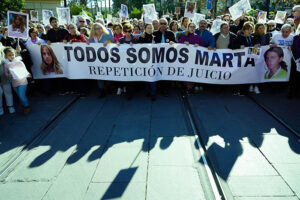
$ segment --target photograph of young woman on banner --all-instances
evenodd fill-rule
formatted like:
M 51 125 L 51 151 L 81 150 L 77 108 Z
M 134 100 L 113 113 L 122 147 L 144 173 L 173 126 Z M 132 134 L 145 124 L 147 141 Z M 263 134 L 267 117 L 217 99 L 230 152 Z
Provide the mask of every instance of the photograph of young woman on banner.
M 62 67 L 57 58 L 51 47 L 47 45 L 41 45 L 41 54 L 42 62 L 40 66 L 40 67 L 44 76 L 45 75 L 52 73 L 57 74 L 63 74 L 63 72 Z
M 28 14 L 15 12 L 13 11 L 8 11 L 8 36 L 14 38 L 22 38 L 27 39 L 28 37 L 28 23 L 29 17 L 28 19 Z
M 271 47 L 271 48 L 267 50 L 264 54 L 264 59 L 267 67 L 267 71 L 265 74 L 265 79 L 286 79 L 288 74 L 287 65 L 285 61 L 283 60 L 284 56 L 284 53 L 281 47 Z

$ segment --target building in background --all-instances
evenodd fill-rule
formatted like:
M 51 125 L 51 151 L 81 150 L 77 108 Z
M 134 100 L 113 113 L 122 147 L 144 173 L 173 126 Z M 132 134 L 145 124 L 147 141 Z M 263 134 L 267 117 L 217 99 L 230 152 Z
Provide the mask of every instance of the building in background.
M 39 21 L 42 21 L 42 9 L 51 10 L 55 16 L 57 16 L 56 9 L 58 7 L 63 7 L 63 0 L 25 0 L 25 6 L 23 10 L 24 13 L 26 13 L 30 14 L 30 10 L 36 10 L 38 11 Z

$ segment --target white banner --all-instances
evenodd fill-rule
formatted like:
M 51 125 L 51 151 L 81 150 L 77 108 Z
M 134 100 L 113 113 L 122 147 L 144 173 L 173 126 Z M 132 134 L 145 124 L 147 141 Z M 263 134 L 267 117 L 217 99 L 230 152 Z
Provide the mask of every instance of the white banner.
M 201 47 L 188 46 L 181 44 L 138 44 L 132 46 L 126 44 L 119 46 L 115 44 L 110 44 L 106 47 L 101 44 L 94 44 L 76 43 L 70 44 L 54 43 L 50 46 L 44 45 L 34 45 L 28 46 L 34 64 L 32 68 L 33 77 L 37 79 L 49 78 L 66 77 L 70 79 L 93 79 L 123 81 L 147 81 L 149 82 L 161 80 L 186 81 L 219 84 L 240 84 L 279 81 L 288 81 L 291 62 L 291 52 L 287 49 L 279 47 L 274 47 L 264 46 L 259 49 L 253 48 L 248 48 L 237 50 L 218 50 L 214 51 Z

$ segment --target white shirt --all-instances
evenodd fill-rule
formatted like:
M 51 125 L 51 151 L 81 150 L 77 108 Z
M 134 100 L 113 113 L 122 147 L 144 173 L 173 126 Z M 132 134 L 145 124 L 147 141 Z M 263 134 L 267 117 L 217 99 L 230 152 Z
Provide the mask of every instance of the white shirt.
M 276 44 L 278 46 L 283 46 L 287 47 L 292 46 L 293 42 L 293 38 L 294 36 L 295 35 L 291 34 L 286 38 L 283 38 L 281 33 L 274 35 L 271 40 L 270 43 L 272 44 Z
M 45 44 L 47 43 L 43 40 L 37 37 L 36 41 L 34 42 L 36 43 L 33 42 L 31 38 L 29 38 L 25 44 L 26 45 L 36 44 L 41 43 L 41 44 Z

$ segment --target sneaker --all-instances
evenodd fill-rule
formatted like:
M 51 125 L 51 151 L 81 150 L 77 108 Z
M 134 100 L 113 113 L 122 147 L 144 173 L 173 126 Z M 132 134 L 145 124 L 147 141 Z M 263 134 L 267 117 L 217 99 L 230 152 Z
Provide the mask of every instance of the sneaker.
M 117 94 L 118 96 L 121 95 L 122 91 L 122 89 L 120 88 L 117 89 Z
M 254 90 L 255 95 L 256 94 L 260 94 L 260 91 L 257 85 L 256 87 L 255 85 Z
M 9 106 L 8 109 L 10 114 L 15 113 L 15 110 L 13 106 Z
M 2 106 L 0 109 L 0 115 L 1 117 L 4 113 L 4 110 Z
M 253 85 L 250 85 L 249 90 L 249 92 L 254 92 L 254 88 Z

